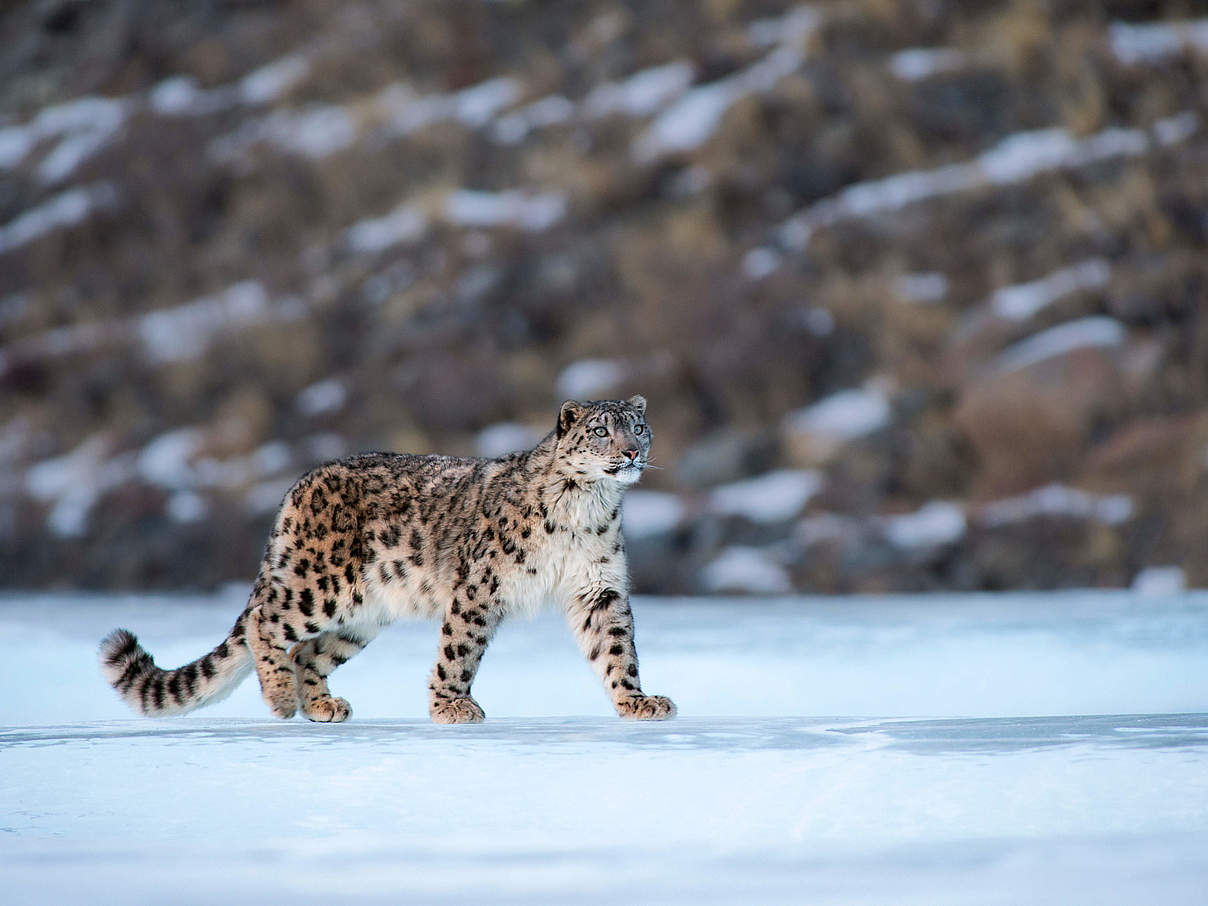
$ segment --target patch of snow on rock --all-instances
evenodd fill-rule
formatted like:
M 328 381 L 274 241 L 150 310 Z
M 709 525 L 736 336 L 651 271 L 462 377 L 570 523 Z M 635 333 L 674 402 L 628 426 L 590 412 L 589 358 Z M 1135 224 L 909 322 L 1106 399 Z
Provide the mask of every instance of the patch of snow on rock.
M 949 289 L 949 281 L 945 275 L 935 272 L 920 272 L 903 275 L 894 281 L 894 291 L 896 296 L 906 302 L 921 304 L 930 304 L 942 302 L 947 296 Z
M 868 435 L 887 426 L 890 422 L 891 410 L 888 398 L 879 390 L 867 388 L 852 388 L 831 395 L 810 406 L 789 414 L 786 418 L 787 426 L 793 431 L 845 441 Z
M 794 537 L 805 549 L 817 544 L 837 541 L 846 542 L 857 540 L 861 533 L 860 523 L 854 517 L 833 513 L 819 513 L 800 520 L 794 528 Z
M 811 6 L 803 5 L 793 8 L 781 16 L 758 19 L 750 23 L 747 28 L 747 35 L 753 44 L 763 47 L 768 47 L 784 43 L 802 44 L 821 22 L 821 13 Z
M 110 183 L 98 182 L 86 186 L 69 189 L 55 195 L 0 227 L 0 254 L 37 240 L 59 228 L 73 226 L 82 222 L 96 211 L 111 207 L 117 202 L 117 192 Z
M 357 139 L 359 132 L 358 121 L 347 108 L 336 105 L 313 105 L 302 110 L 277 110 L 259 119 L 250 121 L 232 132 L 214 139 L 208 147 L 208 154 L 214 161 L 225 162 L 241 159 L 248 149 L 260 143 L 267 143 L 284 152 L 314 159 L 322 159 L 350 147 Z
M 281 440 L 267 442 L 248 454 L 220 459 L 208 456 L 198 459 L 195 466 L 198 485 L 208 487 L 222 487 L 230 489 L 242 489 L 264 478 L 282 473 L 292 465 L 293 457 L 290 446 Z
M 894 293 L 901 301 L 922 304 L 931 304 L 944 301 L 948 294 L 948 278 L 941 273 L 925 272 L 924 273 L 904 274 L 894 281 Z
M 314 462 L 325 462 L 340 458 L 348 452 L 348 446 L 343 438 L 333 432 L 321 432 L 307 437 L 301 442 L 307 458 Z
M 165 505 L 165 512 L 172 521 L 181 524 L 192 524 L 200 521 L 209 513 L 209 507 L 205 499 L 194 491 L 186 490 L 175 491 L 168 498 Z
M 64 181 L 84 162 L 109 143 L 113 134 L 100 130 L 94 130 L 66 136 L 57 145 L 38 165 L 38 174 L 43 183 L 52 184 Z
M 161 434 L 144 446 L 137 458 L 136 467 L 138 475 L 149 484 L 171 489 L 187 489 L 197 484 L 197 474 L 192 462 L 203 444 L 204 434 L 201 429 L 194 427 L 184 427 Z
M 215 296 L 205 297 L 178 307 L 151 312 L 140 317 L 136 323 L 137 335 L 149 360 L 155 363 L 185 360 L 199 356 L 207 347 L 215 334 L 231 326 L 258 322 L 266 319 L 270 312 L 269 297 L 260 283 L 248 280 L 235 284 Z
M 802 54 L 787 47 L 779 47 L 765 58 L 737 74 L 692 89 L 658 116 L 634 142 L 634 157 L 646 163 L 669 153 L 692 151 L 713 137 L 726 111 L 743 98 L 772 87 L 783 77 L 795 71 L 802 61 Z
M 1037 281 L 1004 287 L 994 292 L 990 300 L 990 304 L 995 314 L 1002 318 L 1010 320 L 1026 320 L 1059 299 L 1077 292 L 1101 288 L 1107 285 L 1111 278 L 1111 268 L 1104 259 L 1095 258 L 1059 270 Z
M 895 53 L 889 58 L 889 68 L 894 76 L 905 81 L 921 81 L 936 75 L 957 70 L 965 64 L 965 57 L 961 52 L 950 48 L 909 48 Z
M 533 130 L 567 122 L 572 119 L 576 112 L 576 105 L 562 95 L 554 94 L 543 97 L 497 119 L 492 128 L 492 137 L 497 141 L 504 144 L 515 144 L 520 142 Z
M 761 59 L 734 74 L 688 90 L 659 114 L 644 132 L 635 139 L 632 152 L 637 161 L 648 163 L 664 155 L 694 150 L 709 140 L 715 132 L 725 112 L 735 103 L 745 97 L 770 90 L 782 78 L 796 71 L 804 60 L 803 44 L 820 19 L 804 9 L 792 19 L 793 27 L 782 27 L 775 40 L 777 46 Z
M 409 135 L 441 121 L 456 121 L 470 128 L 479 128 L 492 121 L 497 114 L 516 103 L 522 92 L 522 85 L 513 78 L 501 77 L 476 84 L 451 94 L 417 95 L 405 84 L 395 83 L 379 92 L 373 105 L 385 115 L 388 131 L 396 135 Z
M 757 247 L 747 252 L 742 259 L 742 271 L 749 280 L 758 281 L 772 274 L 780 267 L 782 260 L 781 254 L 773 249 L 765 247 Z
M 635 156 L 642 161 L 651 161 L 665 154 L 693 150 L 706 142 L 714 133 L 723 115 L 740 95 L 728 81 L 696 87 L 657 118 L 637 140 L 635 146 Z
M 8 169 L 18 166 L 32 149 L 35 143 L 34 135 L 29 127 L 24 125 L 11 125 L 0 128 L 0 168 Z
M 286 442 L 279 440 L 265 442 L 252 453 L 251 460 L 257 475 L 270 475 L 277 474 L 289 468 L 293 460 L 291 448 Z
M 1182 567 L 1146 567 L 1133 577 L 1132 590 L 1147 597 L 1160 597 L 1169 594 L 1179 594 L 1187 591 L 1187 577 Z
M 1133 514 L 1133 501 L 1126 495 L 1096 495 L 1058 483 L 1052 483 L 1021 495 L 992 502 L 983 506 L 977 514 L 978 521 L 991 528 L 1020 523 L 1038 517 L 1059 517 L 1097 520 L 1114 526 L 1126 522 Z
M 791 590 L 791 580 L 785 569 L 763 550 L 746 546 L 732 546 L 723 550 L 719 556 L 704 567 L 701 573 L 701 580 L 705 589 L 713 593 L 785 594 Z
M 308 75 L 311 66 L 302 54 L 290 54 L 250 72 L 234 83 L 206 89 L 200 87 L 196 78 L 190 75 L 176 75 L 165 78 L 152 87 L 147 95 L 147 104 L 151 111 L 162 116 L 203 116 L 224 110 L 240 104 L 255 106 L 265 105 L 280 99 Z
M 255 483 L 243 494 L 243 503 L 249 512 L 258 515 L 272 514 L 276 512 L 293 483 L 292 479 L 282 479 L 278 478 Z
M 824 480 L 821 472 L 814 470 L 776 470 L 754 478 L 738 481 L 714 488 L 709 497 L 709 509 L 718 514 L 743 517 L 754 522 L 773 523 L 785 521 L 799 514 L 811 498 L 821 490 Z
M 351 251 L 364 254 L 374 254 L 401 244 L 414 242 L 422 238 L 427 228 L 427 221 L 422 212 L 416 205 L 403 203 L 384 216 L 364 219 L 347 228 L 344 235 L 345 243 Z
M 1179 594 L 1187 589 L 1187 582 L 1184 570 L 1178 566 L 1151 566 L 1141 570 L 1136 574 L 1130 588 L 1136 593 L 1147 596 L 1163 596 Z
M 604 359 L 585 359 L 573 363 L 562 370 L 556 380 L 556 385 L 559 395 L 566 399 L 587 400 L 601 398 L 622 382 L 630 371 L 625 363 L 618 360 Z
M 1158 120 L 1153 126 L 1153 132 L 1160 145 L 1167 146 L 1179 144 L 1192 136 L 1199 130 L 1200 120 L 1199 116 L 1193 111 L 1185 111 L 1179 114 Z
M 80 537 L 86 532 L 90 513 L 102 494 L 126 481 L 133 471 L 127 458 L 108 459 L 109 439 L 97 434 L 67 454 L 40 462 L 29 468 L 25 477 L 26 491 L 38 501 L 53 504 L 47 516 L 47 529 L 57 537 L 68 538 Z
M 313 383 L 299 392 L 295 400 L 295 408 L 304 416 L 315 416 L 338 411 L 344 406 L 347 400 L 347 390 L 342 381 L 334 377 Z
M 162 116 L 202 116 L 225 109 L 233 105 L 236 99 L 235 92 L 228 88 L 206 90 L 199 87 L 196 79 L 191 76 L 179 75 L 164 79 L 155 85 L 148 94 L 148 105 L 153 112 Z
M 488 458 L 495 458 L 512 453 L 530 449 L 543 438 L 541 433 L 530 427 L 514 422 L 503 422 L 490 425 L 478 432 L 475 438 L 475 446 L 477 455 Z
M 351 113 L 343 107 L 334 105 L 317 105 L 297 113 L 281 112 L 272 115 L 264 124 L 264 138 L 281 150 L 316 159 L 327 157 L 352 145 L 358 134 L 357 124 Z
M 85 483 L 97 464 L 102 461 L 108 448 L 108 441 L 103 436 L 93 436 L 69 453 L 39 462 L 27 469 L 25 485 L 27 492 L 36 499 L 47 502 L 62 496 L 73 486 Z
M 452 102 L 453 115 L 458 120 L 469 127 L 479 127 L 485 125 L 500 111 L 514 104 L 521 94 L 521 85 L 517 80 L 505 77 L 499 77 L 471 86 L 453 95 Z
M 1080 140 L 1061 129 L 1050 129 L 1010 136 L 978 159 L 980 167 L 990 181 L 997 184 L 1011 184 L 1027 180 L 1040 173 L 1065 168 L 1073 168 L 1117 157 L 1138 156 L 1148 151 L 1150 144 L 1146 131 L 1135 129 L 1110 128 Z
M 450 193 L 445 202 L 444 217 L 453 225 L 465 227 L 513 227 L 533 232 L 546 230 L 562 219 L 567 207 L 565 194 L 556 191 L 534 192 L 511 190 L 500 192 L 460 189 Z
M 931 501 L 912 513 L 883 517 L 879 521 L 887 539 L 895 546 L 906 549 L 936 547 L 957 542 L 965 535 L 967 526 L 965 514 L 962 507 L 955 503 L 946 501 Z
M 1127 65 L 1145 62 L 1158 62 L 1187 50 L 1208 54 L 1208 18 L 1173 22 L 1157 22 L 1140 24 L 1112 23 L 1108 31 L 1110 47 L 1116 58 Z
M 39 164 L 38 175 L 44 183 L 51 184 L 63 181 L 82 163 L 107 144 L 117 133 L 125 122 L 131 105 L 124 99 L 94 96 L 79 98 L 44 109 L 28 123 L 0 129 L 0 168 L 15 167 L 42 142 L 58 138 L 58 143 Z
M 276 100 L 286 93 L 305 77 L 309 71 L 309 65 L 305 58 L 295 54 L 282 58 L 259 68 L 244 76 L 238 83 L 239 98 L 246 104 L 266 104 Z
M 1009 347 L 1001 353 L 996 362 L 997 368 L 1003 372 L 1017 371 L 1047 360 L 1083 349 L 1121 347 L 1127 336 L 1127 330 L 1121 322 L 1107 316 L 1092 316 L 1072 321 L 1050 328 Z
M 650 115 L 663 108 L 690 87 L 695 77 L 695 67 L 691 61 L 680 60 L 640 71 L 621 81 L 601 83 L 589 93 L 583 102 L 584 113 L 590 117 L 601 117 L 617 114 L 639 117 Z
M 801 312 L 801 324 L 812 334 L 819 337 L 825 337 L 833 333 L 835 322 L 834 316 L 826 307 L 812 306 Z
M 71 174 L 77 165 L 109 141 L 123 125 L 129 111 L 129 103 L 121 99 L 98 97 L 85 97 L 46 109 L 35 118 L 34 126 L 40 137 L 63 136 L 62 143 L 40 165 L 40 176 L 47 182 L 56 182 Z
M 625 495 L 623 505 L 623 521 L 624 531 L 627 537 L 638 538 L 661 535 L 673 531 L 683 520 L 685 513 L 685 505 L 679 496 L 671 493 L 643 490 L 630 490 Z

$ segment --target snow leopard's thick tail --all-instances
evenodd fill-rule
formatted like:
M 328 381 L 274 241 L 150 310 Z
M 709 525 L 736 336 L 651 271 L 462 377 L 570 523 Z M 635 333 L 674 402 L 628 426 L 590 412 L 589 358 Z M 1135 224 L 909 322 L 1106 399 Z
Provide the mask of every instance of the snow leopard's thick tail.
M 209 653 L 175 670 L 165 670 L 156 666 L 151 656 L 139 643 L 135 635 L 124 629 L 114 630 L 100 643 L 99 657 L 103 674 L 124 701 L 141 714 L 155 717 L 185 713 L 226 698 L 253 668 L 252 654 L 244 642 L 242 617 L 227 638 Z

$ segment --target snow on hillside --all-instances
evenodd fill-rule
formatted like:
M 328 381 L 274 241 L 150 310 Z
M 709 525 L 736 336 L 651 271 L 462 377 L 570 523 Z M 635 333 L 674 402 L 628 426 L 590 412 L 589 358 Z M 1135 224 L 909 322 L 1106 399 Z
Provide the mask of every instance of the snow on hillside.
M 759 548 L 742 545 L 732 545 L 724 549 L 702 569 L 701 580 L 704 588 L 711 593 L 741 593 L 757 595 L 782 595 L 791 592 L 791 581 L 787 571 L 770 552 Z
M 1120 347 L 1126 340 L 1127 332 L 1123 324 L 1112 318 L 1101 316 L 1093 316 L 1065 323 L 1048 329 L 1016 344 L 1003 351 L 997 360 L 997 368 L 1003 372 L 1016 371 L 1044 361 L 1082 349 Z
M 815 470 L 778 470 L 773 472 L 714 488 L 709 495 L 709 506 L 714 512 L 725 515 L 742 516 L 754 522 L 777 522 L 787 520 L 798 514 L 808 501 L 823 487 L 823 475 Z
M 1064 129 L 1054 128 L 1017 133 L 1006 137 L 971 161 L 945 165 L 934 169 L 899 173 L 887 178 L 849 185 L 837 195 L 814 203 L 783 222 L 777 232 L 785 247 L 799 251 L 806 249 L 814 231 L 848 220 L 866 218 L 894 212 L 910 205 L 995 185 L 1001 186 L 1024 182 L 1046 172 L 1078 168 L 1105 160 L 1143 155 L 1152 145 L 1149 131 L 1112 127 L 1082 138 L 1074 136 Z M 1155 123 L 1152 128 L 1159 143 L 1166 144 L 1166 129 Z
M 512 226 L 531 231 L 541 231 L 552 227 L 564 216 L 567 200 L 558 192 L 535 192 L 509 191 L 498 193 L 461 189 L 452 193 L 446 201 L 444 212 L 448 221 L 457 226 L 480 227 Z
M 932 501 L 914 512 L 885 517 L 882 521 L 884 533 L 893 545 L 905 548 L 929 547 L 954 543 L 962 538 L 966 530 L 966 518 L 961 506 L 945 501 Z
M 653 535 L 660 535 L 672 531 L 681 523 L 685 515 L 685 507 L 681 499 L 676 495 L 663 492 L 639 490 L 635 489 L 627 492 L 624 498 L 624 530 L 626 538 L 642 538 Z
M 117 203 L 118 193 L 112 185 L 102 182 L 65 190 L 47 199 L 40 204 L 24 212 L 0 227 L 0 254 L 16 249 L 58 229 L 80 223 L 97 211 L 112 207 Z
M 628 518 L 638 588 L 687 593 L 722 587 L 842 591 L 1129 584 L 1150 564 L 1177 566 L 1190 587 L 1207 584 L 1208 484 L 1187 479 L 1202 472 L 1206 408 L 1203 224 L 1205 165 L 1201 67 L 1206 20 L 1171 2 L 1123 11 L 1006 2 L 666 4 L 645 11 L 610 1 L 547 8 L 531 3 L 316 5 L 305 13 L 240 2 L 168 17 L 161 5 L 11 4 L 0 15 L 11 49 L 0 85 L 0 455 L 0 575 L 12 585 L 53 585 L 65 572 L 101 586 L 219 584 L 248 568 L 286 483 L 321 459 L 371 448 L 456 453 L 512 451 L 541 436 L 563 398 L 648 397 L 656 461 Z M 1127 497 L 1128 515 L 1108 521 L 1022 507 L 1062 541 L 978 515 L 991 497 L 1053 487 Z M 143 457 L 193 438 L 156 477 Z M 41 481 L 68 462 L 79 482 Z
M 920 81 L 944 73 L 958 69 L 966 63 L 966 56 L 959 51 L 951 48 L 909 48 L 892 54 L 889 63 L 889 68 L 896 77 L 908 81 Z
M 1158 61 L 1187 50 L 1200 53 L 1208 53 L 1208 19 L 1135 24 L 1113 23 L 1109 31 L 1111 50 L 1123 62 L 1132 64 Z
M 838 392 L 788 416 L 785 421 L 791 430 L 841 441 L 857 438 L 879 430 L 888 424 L 891 416 L 890 404 L 884 393 L 875 388 L 854 388 Z
M 983 523 L 992 526 L 1019 522 L 1041 515 L 1060 517 L 1097 520 L 1110 524 L 1117 524 L 1129 519 L 1133 510 L 1133 503 L 1126 495 L 1097 495 L 1059 484 L 1054 483 L 1014 497 L 994 501 L 981 507 L 978 516 Z
M 1107 285 L 1111 276 L 1110 265 L 1102 259 L 1095 258 L 1064 268 L 1035 281 L 1004 287 L 995 291 L 989 303 L 994 313 L 1002 318 L 1019 321 L 1028 319 L 1064 296 L 1081 291 L 1101 288 Z

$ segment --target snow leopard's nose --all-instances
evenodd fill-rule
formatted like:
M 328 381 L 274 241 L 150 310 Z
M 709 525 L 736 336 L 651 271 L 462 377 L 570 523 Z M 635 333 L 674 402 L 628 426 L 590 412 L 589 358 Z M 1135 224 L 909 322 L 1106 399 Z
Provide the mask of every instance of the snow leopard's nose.
M 622 451 L 622 455 L 628 458 L 631 462 L 635 462 L 639 455 L 639 450 L 630 448 L 632 449 L 625 449 Z

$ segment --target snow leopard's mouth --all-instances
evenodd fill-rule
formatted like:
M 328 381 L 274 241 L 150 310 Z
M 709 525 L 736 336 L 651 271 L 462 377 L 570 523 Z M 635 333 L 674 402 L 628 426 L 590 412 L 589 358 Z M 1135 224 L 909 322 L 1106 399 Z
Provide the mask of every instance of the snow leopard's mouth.
M 616 475 L 621 475 L 640 474 L 645 467 L 645 463 L 641 461 L 633 461 L 625 460 L 605 470 L 607 474 Z

